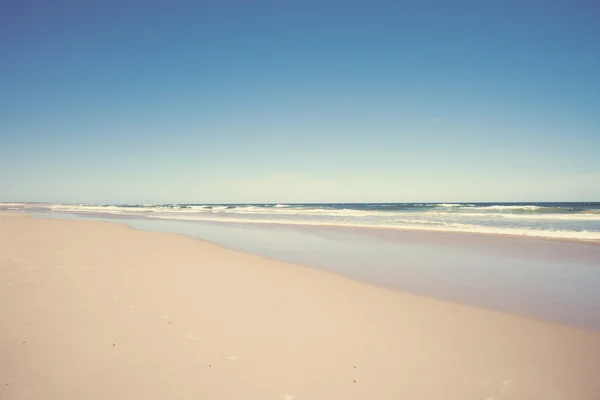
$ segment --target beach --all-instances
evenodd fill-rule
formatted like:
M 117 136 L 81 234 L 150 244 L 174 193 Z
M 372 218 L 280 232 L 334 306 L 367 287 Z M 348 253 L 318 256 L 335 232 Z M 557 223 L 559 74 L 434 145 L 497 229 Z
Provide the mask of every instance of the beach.
M 596 399 L 600 389 L 597 372 L 600 367 L 600 333 L 396 291 L 347 278 L 331 272 L 283 262 L 222 247 L 212 243 L 175 234 L 138 231 L 116 223 L 33 218 L 29 215 L 0 213 L 0 399 L 287 399 L 355 399 L 378 398 L 451 399 Z

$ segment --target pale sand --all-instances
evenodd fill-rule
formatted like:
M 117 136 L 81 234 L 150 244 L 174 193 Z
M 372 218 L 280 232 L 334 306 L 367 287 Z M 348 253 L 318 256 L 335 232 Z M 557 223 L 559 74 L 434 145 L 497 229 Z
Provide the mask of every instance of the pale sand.
M 600 396 L 600 334 L 378 288 L 322 271 L 228 250 L 207 242 L 176 235 L 137 231 L 118 224 L 86 221 L 43 220 L 21 215 L 0 214 L 0 399 L 250 399 L 328 399 L 445 399 L 476 400 L 534 399 L 597 400 Z

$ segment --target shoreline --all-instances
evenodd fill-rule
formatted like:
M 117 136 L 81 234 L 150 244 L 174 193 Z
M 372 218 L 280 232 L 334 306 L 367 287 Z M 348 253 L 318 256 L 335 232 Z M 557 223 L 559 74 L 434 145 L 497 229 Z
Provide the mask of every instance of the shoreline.
M 295 227 L 299 227 L 316 228 L 320 227 L 353 231 L 364 231 L 403 232 L 427 234 L 452 235 L 463 235 L 475 237 L 481 236 L 498 237 L 531 240 L 552 241 L 600 245 L 600 239 L 588 239 L 566 238 L 542 236 L 509 234 L 486 232 L 474 232 L 454 230 L 450 230 L 418 228 L 387 227 L 376 225 L 348 225 L 340 224 L 310 223 L 300 222 L 296 223 L 290 222 L 241 221 L 232 219 L 180 219 L 164 217 L 152 217 L 150 216 L 146 219 L 157 220 L 163 220 L 183 222 L 219 223 L 228 224 L 253 225 Z M 124 216 L 123 219 L 128 219 Z
M 0 359 L 0 388 L 7 399 L 43 398 L 53 400 L 76 398 L 95 400 L 127 398 L 162 399 L 168 398 L 271 399 L 277 400 L 394 398 L 443 399 L 451 400 L 505 398 L 540 400 L 555 398 L 594 400 L 600 390 L 595 374 L 600 367 L 600 333 L 379 287 L 326 271 L 279 261 L 225 248 L 207 241 L 176 234 L 141 231 L 116 223 L 46 219 L 26 215 L 0 213 Z
M 581 203 L 557 202 L 518 203 L 503 202 L 495 203 L 478 202 L 474 203 L 417 203 L 424 207 L 433 207 L 424 211 L 401 211 L 353 208 L 348 210 L 335 207 L 350 206 L 375 206 L 379 205 L 400 206 L 408 206 L 413 203 L 292 204 L 234 204 L 194 205 L 205 211 L 183 208 L 179 211 L 177 206 L 193 206 L 191 205 L 165 205 L 166 209 L 159 205 L 146 204 L 128 205 L 57 204 L 53 203 L 0 203 L 0 212 L 3 206 L 17 208 L 19 212 L 32 212 L 31 208 L 40 208 L 33 213 L 52 213 L 89 216 L 100 218 L 141 218 L 180 221 L 212 222 L 291 226 L 334 227 L 348 229 L 371 229 L 383 231 L 422 232 L 437 232 L 451 234 L 486 235 L 521 238 L 528 238 L 557 241 L 567 241 L 600 244 L 600 215 L 594 209 L 580 208 L 575 207 L 587 207 L 591 204 L 600 207 L 600 202 L 585 202 Z M 452 212 L 438 214 L 436 207 L 440 206 L 443 211 L 451 205 L 476 210 L 477 205 L 494 209 L 509 209 L 507 213 L 493 212 L 485 215 L 488 220 L 452 220 Z M 524 214 L 511 212 L 514 208 L 537 209 L 549 208 L 579 211 L 563 211 L 549 214 L 545 213 Z M 337 219 L 336 211 L 345 211 L 368 212 L 370 216 L 353 217 L 349 220 Z M 250 212 L 251 218 L 246 217 L 244 210 L 239 213 L 219 212 L 226 207 L 245 209 L 262 209 L 267 214 Z M 317 207 L 314 211 L 319 213 L 303 216 L 294 211 L 297 205 L 299 213 L 311 205 Z M 585 216 L 579 212 L 589 210 L 588 218 L 596 216 L 591 222 L 570 216 Z M 567 220 L 573 223 L 580 220 L 583 225 L 560 225 Z M 317 217 L 323 210 L 328 210 L 335 213 Z M 286 212 L 278 216 L 279 210 L 292 210 L 292 214 L 287 216 Z M 213 206 L 218 206 L 218 212 L 214 213 L 209 209 Z M 401 220 L 384 219 L 395 215 Z M 477 219 L 480 214 L 474 212 L 471 217 Z M 515 217 L 518 222 L 506 224 Z M 317 206 L 333 207 L 322 209 Z M 499 217 L 510 217 L 508 220 Z M 413 217 L 419 221 L 412 221 Z M 526 218 L 522 222 L 519 218 Z M 467 214 L 457 213 L 462 216 Z M 377 215 L 375 219 L 370 218 Z
M 382 288 L 525 317 L 536 320 L 568 325 L 600 332 L 600 294 L 593 288 L 600 284 L 600 246 L 576 242 L 529 240 L 499 236 L 438 234 L 430 232 L 406 232 L 309 226 L 165 220 L 161 219 L 99 218 L 75 216 L 70 214 L 58 215 L 41 214 L 31 217 L 47 219 L 85 221 L 99 221 L 121 224 L 136 230 L 170 233 L 201 240 L 231 250 L 324 271 Z M 507 298 L 506 292 L 515 292 Z
M 474 237 L 482 236 L 544 241 L 578 243 L 594 245 L 600 245 L 600 239 L 591 239 L 569 238 L 520 234 L 489 232 L 481 232 L 432 228 L 392 227 L 388 227 L 377 225 L 356 225 L 325 223 L 311 223 L 307 221 L 298 222 L 284 221 L 259 221 L 241 220 L 221 218 L 193 219 L 162 217 L 154 217 L 150 215 L 120 214 L 109 213 L 63 212 L 49 212 L 33 213 L 29 211 L 13 210 L 0 212 L 8 212 L 23 213 L 29 215 L 57 214 L 72 215 L 78 217 L 88 218 L 131 219 L 186 222 L 213 223 L 268 226 L 269 227 L 297 227 L 316 228 L 320 227 L 352 231 L 397 232 L 428 233 L 441 236 L 464 235 Z
M 257 257 L 266 261 L 276 263 L 282 263 L 299 268 L 304 268 L 323 273 L 330 274 L 338 278 L 348 280 L 359 284 L 366 285 L 379 289 L 440 302 L 453 304 L 462 307 L 470 308 L 476 310 L 481 310 L 552 325 L 563 326 L 575 329 L 580 329 L 600 334 L 600 330 L 580 325 L 573 325 L 545 319 L 539 317 L 523 314 L 517 314 L 505 310 L 494 308 L 490 308 L 480 305 L 462 302 L 437 296 L 433 294 L 417 293 L 387 286 L 382 285 L 360 279 L 337 272 L 305 264 L 273 258 L 259 253 L 240 250 L 209 240 L 181 233 L 173 232 L 162 232 L 136 228 L 119 221 L 109 221 L 89 219 L 77 219 L 69 220 L 58 218 L 52 218 L 49 220 L 56 220 L 66 222 L 72 222 L 95 223 L 112 225 L 116 225 L 137 232 L 155 233 L 165 235 L 172 235 L 187 239 L 195 240 L 204 244 L 217 247 L 225 251 L 236 253 L 243 256 L 248 256 Z M 31 214 L 21 213 L 14 213 L 0 212 L 0 221 L 3 215 L 24 216 L 35 219 L 48 219 Z M 421 233 L 428 234 L 431 232 L 425 231 L 408 231 L 412 233 Z M 203 221 L 195 221 L 184 220 L 176 222 L 205 222 Z M 479 234 L 465 233 L 478 238 Z M 572 242 L 568 241 L 566 242 L 580 244 L 579 240 Z M 210 224 L 214 221 L 206 221 Z M 496 235 L 490 235 L 494 239 Z M 254 223 L 250 223 L 247 225 L 254 225 Z M 244 222 L 239 225 L 246 225 Z M 220 222 L 214 222 L 216 225 Z M 227 221 L 223 224 L 229 224 Z M 269 226 L 272 224 L 263 224 Z M 451 235 L 455 232 L 450 232 Z M 546 241 L 541 240 L 542 243 Z

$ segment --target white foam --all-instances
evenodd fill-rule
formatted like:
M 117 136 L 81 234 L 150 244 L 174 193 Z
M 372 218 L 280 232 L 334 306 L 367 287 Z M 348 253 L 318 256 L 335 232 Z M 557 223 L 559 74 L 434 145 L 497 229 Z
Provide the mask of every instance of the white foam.
M 59 213 L 97 213 L 127 216 L 142 215 L 152 218 L 180 220 L 212 221 L 309 225 L 326 225 L 367 227 L 393 229 L 410 229 L 522 235 L 540 237 L 588 240 L 600 240 L 600 214 L 595 210 L 588 210 L 577 213 L 545 212 L 517 212 L 521 210 L 535 211 L 543 206 L 525 205 L 501 205 L 477 207 L 471 204 L 455 204 L 451 203 L 439 204 L 435 208 L 419 211 L 388 210 L 343 208 L 339 209 L 323 206 L 296 205 L 281 204 L 264 206 L 248 205 L 229 206 L 225 205 L 198 205 L 192 206 L 164 205 L 145 205 L 141 207 L 134 207 L 107 205 L 73 204 L 35 204 L 11 203 L 11 208 L 40 210 L 40 208 Z M 559 211 L 560 207 L 550 208 Z
M 538 210 L 542 208 L 551 208 L 549 207 L 545 207 L 530 205 L 495 205 L 491 206 L 477 207 L 477 210 L 501 210 L 499 211 L 506 210 L 521 210 L 534 211 Z
M 526 214 L 520 213 L 516 214 L 508 213 L 475 213 L 461 212 L 451 213 L 435 211 L 430 211 L 425 214 L 442 218 L 462 218 L 460 217 L 473 219 L 476 218 L 502 219 L 525 220 L 551 220 L 574 221 L 600 221 L 600 214 L 590 213 L 557 214 L 552 213 L 542 214 Z
M 234 218 L 205 216 L 187 217 L 183 216 L 169 219 L 207 221 L 221 222 L 254 223 L 288 225 L 321 226 L 334 226 L 364 228 L 371 228 L 403 230 L 419 230 L 453 232 L 472 233 L 479 233 L 518 236 L 523 236 L 543 238 L 587 240 L 600 240 L 600 231 L 576 231 L 562 230 L 504 227 L 492 227 L 452 222 L 439 222 L 427 220 L 420 220 L 416 219 L 401 221 L 395 221 L 387 223 L 359 223 L 355 221 L 316 221 L 300 220 L 264 219 Z

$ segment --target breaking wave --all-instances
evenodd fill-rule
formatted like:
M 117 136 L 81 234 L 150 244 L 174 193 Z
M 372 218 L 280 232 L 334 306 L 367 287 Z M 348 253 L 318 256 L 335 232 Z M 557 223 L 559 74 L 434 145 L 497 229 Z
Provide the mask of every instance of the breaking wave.
M 393 229 L 418 229 L 507 234 L 578 239 L 600 239 L 600 203 L 364 203 L 294 204 L 284 203 L 262 204 L 52 204 L 6 203 L 0 205 L 0 211 L 48 212 L 53 213 L 105 216 L 117 215 L 121 218 L 153 218 L 198 221 L 223 221 L 319 225 L 357 226 Z

